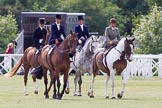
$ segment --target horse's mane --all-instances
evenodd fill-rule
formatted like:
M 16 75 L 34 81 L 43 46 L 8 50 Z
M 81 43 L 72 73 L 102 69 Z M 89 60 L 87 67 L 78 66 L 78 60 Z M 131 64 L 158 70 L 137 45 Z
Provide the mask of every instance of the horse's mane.
M 126 39 L 124 36 L 119 42 L 118 44 L 119 46 L 123 44 Z
M 83 48 L 89 45 L 91 37 L 86 40 L 88 41 L 86 41 L 84 46 L 83 47 Z

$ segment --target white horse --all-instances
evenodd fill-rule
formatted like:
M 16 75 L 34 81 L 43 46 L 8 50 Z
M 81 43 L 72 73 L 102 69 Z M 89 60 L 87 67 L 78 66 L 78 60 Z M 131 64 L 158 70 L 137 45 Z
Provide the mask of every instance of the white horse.
M 77 94 L 77 81 L 79 85 L 78 97 L 79 96 L 83 95 L 81 93 L 82 76 L 82 74 L 86 73 L 90 73 L 91 71 L 91 67 L 92 57 L 99 44 L 98 39 L 97 37 L 92 37 L 94 36 L 91 37 L 87 40 L 85 44 L 81 50 L 82 51 L 77 51 L 74 57 L 73 58 L 73 62 L 71 64 L 71 70 L 75 71 L 74 86 L 74 96 L 78 95 Z
M 133 58 L 132 57 L 133 53 L 134 45 L 133 43 L 134 39 L 122 38 L 119 42 L 116 47 L 112 48 L 108 53 L 108 51 L 106 52 L 100 51 L 96 52 L 93 59 L 92 68 L 92 80 L 90 88 L 90 92 L 88 92 L 88 97 L 89 95 L 92 99 L 94 96 L 93 92 L 94 88 L 94 79 L 97 74 L 97 71 L 101 70 L 101 71 L 105 73 L 106 78 L 105 83 L 105 98 L 109 98 L 108 93 L 108 82 L 111 77 L 112 83 L 112 99 L 114 99 L 116 98 L 114 92 L 114 80 L 115 74 L 121 74 L 123 80 L 123 84 L 122 89 L 120 93 L 117 94 L 118 98 L 122 98 L 126 84 L 127 78 L 126 80 L 126 75 L 125 75 L 123 70 L 126 68 L 127 64 L 127 60 L 130 61 L 132 61 Z

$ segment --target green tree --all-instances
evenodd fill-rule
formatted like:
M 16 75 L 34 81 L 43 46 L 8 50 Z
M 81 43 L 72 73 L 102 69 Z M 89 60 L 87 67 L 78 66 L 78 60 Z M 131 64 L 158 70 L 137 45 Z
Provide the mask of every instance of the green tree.
M 17 35 L 17 31 L 18 31 L 17 27 L 17 23 L 14 15 L 10 12 L 7 12 L 9 13 L 5 16 L 1 16 L 0 14 L 0 23 L 1 21 L 0 26 L 0 38 L 1 36 L 0 43 L 0 53 L 4 53 L 6 47 L 9 42 L 11 42 L 11 40 L 15 39 L 15 38 Z
M 139 24 L 137 24 L 135 29 L 134 31 L 134 35 L 136 39 L 137 43 L 136 52 L 138 53 L 153 54 L 157 54 L 162 53 L 162 12 L 161 7 L 155 6 L 153 6 L 153 7 L 148 15 L 144 16 L 141 16 L 139 22 Z
M 119 28 L 120 28 L 122 32 L 124 27 L 122 22 L 124 18 L 118 13 L 120 13 L 120 9 L 117 5 L 110 2 L 106 2 L 103 0 L 62 0 L 59 4 L 60 9 L 59 7 L 58 11 L 73 12 L 82 12 L 86 13 L 86 24 L 88 24 L 91 33 L 92 32 L 96 31 L 99 32 L 101 34 L 103 34 L 106 26 L 108 26 L 108 22 L 110 18 L 115 17 L 119 22 Z

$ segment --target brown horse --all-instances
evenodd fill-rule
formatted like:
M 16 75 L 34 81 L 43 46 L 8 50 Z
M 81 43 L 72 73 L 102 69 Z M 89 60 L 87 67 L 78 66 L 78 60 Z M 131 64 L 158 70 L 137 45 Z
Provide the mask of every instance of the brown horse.
M 39 53 L 40 54 L 35 54 L 35 53 L 37 49 L 33 47 L 30 47 L 25 50 L 23 55 L 18 62 L 11 70 L 11 71 L 6 74 L 5 75 L 6 78 L 10 78 L 11 77 L 15 74 L 22 64 L 23 64 L 25 72 L 24 75 L 24 87 L 25 85 L 24 90 L 24 94 L 27 95 L 28 95 L 27 87 L 28 73 L 31 68 L 36 68 L 41 65 L 39 64 L 42 63 L 41 54 Z M 35 89 L 34 93 L 37 94 L 38 94 L 38 86 L 36 82 L 36 76 L 34 75 L 32 75 L 33 81 L 35 84 Z M 47 33 L 45 41 L 45 44 L 47 44 L 50 33 L 50 32 L 47 28 Z
M 122 89 L 120 93 L 117 94 L 118 98 L 122 98 L 124 91 L 127 79 L 124 71 L 122 71 L 126 68 L 127 64 L 127 60 L 130 61 L 132 61 L 132 57 L 133 53 L 134 45 L 133 43 L 134 39 L 130 39 L 124 38 L 120 40 L 116 47 L 114 47 L 109 51 L 106 52 L 100 51 L 95 54 L 93 59 L 92 70 L 92 80 L 90 90 L 90 92 L 88 92 L 88 97 L 89 95 L 92 99 L 94 97 L 93 90 L 94 83 L 94 79 L 97 74 L 98 70 L 100 70 L 105 73 L 106 78 L 105 83 L 105 98 L 109 98 L 107 90 L 108 84 L 108 82 L 111 76 L 112 84 L 112 99 L 115 99 L 114 92 L 114 80 L 115 74 L 121 74 L 122 76 L 123 81 L 123 85 Z
M 18 62 L 11 70 L 11 71 L 6 74 L 5 73 L 5 77 L 9 78 L 13 76 L 15 74 L 22 64 L 23 64 L 25 72 L 24 75 L 24 84 L 25 86 L 24 91 L 25 95 L 28 95 L 27 88 L 27 83 L 28 77 L 27 79 L 29 70 L 32 66 L 32 68 L 37 68 L 40 64 L 41 57 L 39 53 L 39 55 L 35 55 L 36 49 L 37 48 L 31 47 L 30 47 L 26 49 L 23 56 L 22 56 Z M 38 94 L 38 87 L 36 83 L 36 79 L 35 76 L 32 76 L 33 80 L 35 84 L 35 94 Z
M 56 99 L 61 99 L 65 91 L 66 85 L 67 87 L 68 74 L 70 66 L 70 62 L 69 55 L 74 55 L 76 51 L 76 48 L 78 43 L 77 34 L 71 32 L 66 38 L 58 47 L 56 46 L 54 50 L 50 53 L 52 54 L 48 54 L 51 47 L 50 45 L 45 46 L 42 50 L 41 54 L 42 60 L 43 71 L 44 79 L 46 79 L 45 84 L 45 97 L 48 98 L 49 98 L 48 94 L 47 85 L 47 70 L 49 70 L 52 78 L 52 80 L 54 87 L 54 91 L 53 98 Z M 61 86 L 59 78 L 60 74 L 61 72 L 64 76 L 64 83 L 62 92 L 60 94 L 60 86 Z M 56 95 L 56 80 L 57 82 L 57 86 L 58 90 Z

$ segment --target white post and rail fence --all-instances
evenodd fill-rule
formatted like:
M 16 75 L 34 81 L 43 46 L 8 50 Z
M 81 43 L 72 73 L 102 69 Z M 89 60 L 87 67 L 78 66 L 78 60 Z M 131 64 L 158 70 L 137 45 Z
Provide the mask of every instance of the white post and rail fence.
M 132 62 L 128 62 L 127 68 L 125 69 L 127 77 L 130 78 L 150 78 L 156 75 L 160 78 L 162 78 L 162 55 L 144 55 L 136 54 L 132 57 L 134 58 Z M 3 69 L 4 70 L 7 72 L 12 69 L 12 68 L 22 56 L 24 54 L 0 54 L 0 60 L 1 58 L 0 67 L 0 73 Z

